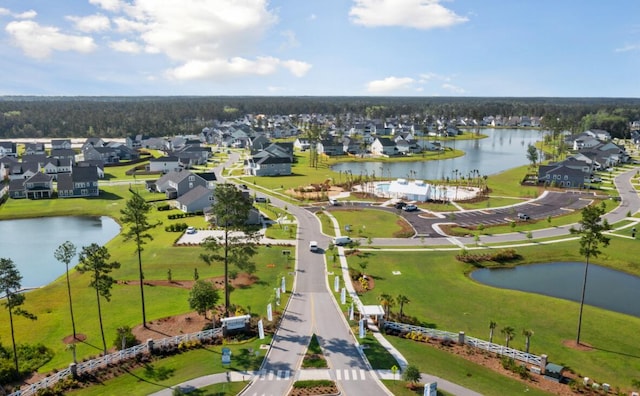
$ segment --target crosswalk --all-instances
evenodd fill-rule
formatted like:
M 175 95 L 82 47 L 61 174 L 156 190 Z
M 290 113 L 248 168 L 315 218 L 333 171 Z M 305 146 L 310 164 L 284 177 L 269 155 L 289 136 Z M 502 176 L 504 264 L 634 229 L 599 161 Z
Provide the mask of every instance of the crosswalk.
M 367 380 L 367 370 L 361 369 L 336 369 L 332 370 L 317 370 L 318 373 L 311 376 L 325 379 L 333 379 L 337 381 L 362 381 Z M 308 377 L 300 372 L 296 373 L 290 370 L 262 370 L 258 372 L 257 371 L 255 379 L 259 381 L 288 381 L 303 376 Z

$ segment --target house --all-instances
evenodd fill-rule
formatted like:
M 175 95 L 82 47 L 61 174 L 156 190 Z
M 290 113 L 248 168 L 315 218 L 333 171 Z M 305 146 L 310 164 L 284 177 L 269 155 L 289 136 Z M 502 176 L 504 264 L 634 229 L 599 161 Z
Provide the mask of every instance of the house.
M 50 154 L 50 158 L 51 157 L 58 159 L 67 159 L 72 162 L 71 163 L 75 164 L 75 159 L 76 153 L 75 151 L 71 149 L 62 148 L 58 148 L 56 149 L 52 149 Z
M 175 199 L 185 194 L 192 189 L 199 185 L 205 187 L 210 184 L 205 179 L 198 175 L 186 170 L 182 170 L 178 171 L 172 171 L 164 175 L 155 182 L 157 192 L 165 193 L 168 199 Z
M 18 160 L 13 157 L 8 156 L 6 157 L 0 157 L 0 180 L 9 179 L 11 174 L 12 168 L 20 166 Z
M 264 149 L 271 144 L 271 143 L 267 137 L 263 134 L 260 134 L 254 138 L 250 143 L 251 149 L 251 153 L 253 154 L 258 152 Z
M 43 155 L 47 152 L 45 152 L 45 147 L 44 143 L 38 142 L 34 142 L 36 143 L 25 143 L 24 146 L 24 151 L 23 155 Z
M 324 139 L 316 144 L 317 154 L 324 154 L 328 156 L 334 156 L 345 155 L 343 142 L 336 139 Z
M 301 151 L 305 151 L 310 148 L 310 143 L 309 139 L 305 138 L 298 138 L 294 141 L 293 146 L 294 148 Z
M 72 143 L 70 139 L 52 139 L 51 142 L 51 150 L 71 150 L 72 148 Z
M 42 168 L 45 173 L 52 176 L 56 181 L 58 175 L 63 174 L 67 174 L 71 172 L 72 168 L 72 162 L 68 159 L 60 159 L 49 157 Z
M 197 186 L 175 200 L 175 207 L 185 213 L 193 213 L 203 211 L 211 206 L 214 200 L 214 191 L 202 186 Z
M 378 137 L 374 141 L 371 145 L 371 152 L 373 155 L 384 156 L 392 156 L 398 153 L 396 145 L 390 138 Z
M 76 165 L 77 167 L 81 167 L 94 166 L 97 168 L 98 178 L 100 179 L 104 178 L 104 162 L 99 160 L 91 161 L 92 160 L 89 160 L 85 161 L 79 161 Z
M 217 180 L 217 178 L 214 172 L 198 172 L 195 174 L 204 180 L 205 180 L 206 184 L 206 188 L 212 190 L 216 188 Z
M 98 182 L 98 166 L 81 166 L 79 167 L 73 167 L 71 173 L 63 174 L 58 175 L 57 188 L 59 198 L 88 197 L 98 197 L 100 192 Z
M 264 156 L 255 156 L 245 161 L 245 174 L 257 176 L 272 176 L 291 175 L 292 171 L 291 165 L 292 163 L 290 158 L 286 157 L 277 157 L 268 154 Z
M 171 171 L 177 171 L 181 170 L 180 162 L 178 157 L 174 156 L 163 156 L 165 157 L 153 158 L 149 159 L 148 172 L 158 172 L 167 173 Z
M 591 136 L 597 139 L 602 142 L 606 142 L 611 140 L 611 136 L 609 132 L 605 130 L 597 129 L 591 129 L 584 132 L 585 135 Z
M 0 141 L 0 158 L 5 157 L 10 157 L 17 158 L 17 147 L 16 143 L 6 141 L 2 141 L 1 143 Z
M 53 177 L 45 174 L 41 172 L 37 172 L 32 176 L 26 179 L 21 179 L 11 180 L 9 186 L 9 194 L 10 198 L 18 199 L 22 198 L 35 199 L 51 198 L 53 195 Z
M 89 144 L 85 144 L 82 149 L 83 152 L 84 160 L 94 161 L 97 160 L 101 160 L 105 164 L 115 164 L 119 163 L 120 159 L 118 152 L 115 148 L 109 147 L 97 146 Z
M 549 185 L 561 187 L 574 188 L 583 188 L 585 182 L 590 176 L 589 172 L 586 172 L 582 169 L 577 169 L 563 165 L 562 162 L 558 164 L 550 165 L 541 165 L 539 168 L 539 172 L 538 176 L 539 182 Z

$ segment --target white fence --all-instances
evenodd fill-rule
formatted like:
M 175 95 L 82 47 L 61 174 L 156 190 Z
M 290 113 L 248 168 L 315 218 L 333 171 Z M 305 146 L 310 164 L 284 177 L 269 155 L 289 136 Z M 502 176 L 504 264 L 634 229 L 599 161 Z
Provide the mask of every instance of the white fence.
M 85 362 L 78 363 L 75 368 L 77 375 L 90 373 L 105 366 L 134 358 L 141 354 L 152 353 L 149 349 L 150 342 L 146 342 L 126 349 Z M 199 332 L 153 340 L 153 348 L 178 346 L 181 343 L 194 340 L 205 341 L 222 335 L 222 328 L 216 328 Z M 36 383 L 26 386 L 8 396 L 29 396 L 36 395 L 39 390 L 54 386 L 57 382 L 73 375 L 71 367 L 68 367 Z
M 492 343 L 472 337 L 464 336 L 464 344 L 477 348 L 511 358 L 520 361 L 540 367 L 543 365 L 543 360 L 540 356 L 527 353 L 511 348 L 506 347 L 502 345 Z M 394 322 L 384 322 L 385 328 L 404 332 L 413 332 L 420 333 L 431 338 L 444 339 L 449 339 L 456 342 L 459 338 L 460 334 L 434 329 Z

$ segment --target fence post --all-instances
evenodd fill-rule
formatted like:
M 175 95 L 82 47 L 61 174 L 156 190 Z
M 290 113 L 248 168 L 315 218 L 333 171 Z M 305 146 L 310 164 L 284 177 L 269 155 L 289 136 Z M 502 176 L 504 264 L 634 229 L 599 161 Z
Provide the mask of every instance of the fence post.
M 75 362 L 71 362 L 73 363 L 70 363 L 69 368 L 73 378 L 76 379 L 77 377 L 77 365 Z
M 154 343 L 153 339 L 149 338 L 146 342 L 147 350 L 149 354 L 153 354 Z
M 542 354 L 540 357 L 540 371 L 543 376 L 544 376 L 547 363 L 547 360 L 548 358 L 546 354 Z
M 459 331 L 458 336 L 458 344 L 464 346 L 465 344 L 465 335 L 464 331 Z

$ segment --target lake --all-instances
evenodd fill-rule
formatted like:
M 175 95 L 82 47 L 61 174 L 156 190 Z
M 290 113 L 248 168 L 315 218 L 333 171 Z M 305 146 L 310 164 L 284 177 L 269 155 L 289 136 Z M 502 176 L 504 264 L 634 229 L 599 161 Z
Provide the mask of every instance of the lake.
M 404 178 L 430 180 L 435 180 L 454 177 L 454 170 L 459 170 L 458 177 L 467 175 L 473 170 L 477 169 L 481 175 L 492 175 L 519 166 L 528 164 L 527 153 L 527 146 L 541 140 L 541 134 L 539 130 L 523 129 L 482 129 L 481 133 L 487 135 L 487 138 L 470 140 L 448 141 L 441 142 L 445 146 L 465 151 L 464 156 L 451 159 L 432 161 L 400 162 L 349 162 L 336 164 L 331 169 L 337 172 L 349 170 L 353 175 L 370 174 L 375 173 L 376 177 L 382 176 L 386 178 Z M 414 177 L 413 171 L 417 172 Z
M 474 280 L 484 284 L 496 287 L 535 293 L 580 302 L 585 263 L 573 262 L 560 262 L 518 266 L 514 268 L 502 269 L 481 269 L 473 271 L 470 276 Z M 640 286 L 640 278 L 623 272 L 590 263 L 584 303 L 609 310 L 640 317 Z
M 116 221 L 109 217 L 51 217 L 45 218 L 10 220 L 0 221 L 0 257 L 11 259 L 23 277 L 22 284 L 24 288 L 40 287 L 50 283 L 65 273 L 65 264 L 55 260 L 54 251 L 65 241 L 71 241 L 76 247 L 78 252 L 85 246 L 94 243 L 104 245 L 120 232 L 120 227 Z M 70 265 L 70 267 L 77 265 L 77 256 Z

